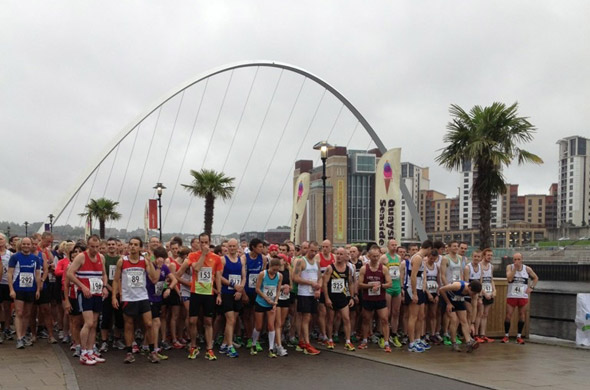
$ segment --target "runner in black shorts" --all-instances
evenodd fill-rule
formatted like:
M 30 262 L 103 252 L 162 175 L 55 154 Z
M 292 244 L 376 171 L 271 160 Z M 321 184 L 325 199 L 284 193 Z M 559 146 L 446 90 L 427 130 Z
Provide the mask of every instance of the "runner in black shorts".
M 439 293 L 446 303 L 446 309 L 451 321 L 451 339 L 453 347 L 453 351 L 461 351 L 460 347 L 455 343 L 456 335 L 457 323 L 460 322 L 461 327 L 467 346 L 467 352 L 471 352 L 479 346 L 479 343 L 471 337 L 469 323 L 467 317 L 465 304 L 463 297 L 469 295 L 475 303 L 482 288 L 481 282 L 477 281 L 473 281 L 468 284 L 463 281 L 458 281 L 439 288 Z

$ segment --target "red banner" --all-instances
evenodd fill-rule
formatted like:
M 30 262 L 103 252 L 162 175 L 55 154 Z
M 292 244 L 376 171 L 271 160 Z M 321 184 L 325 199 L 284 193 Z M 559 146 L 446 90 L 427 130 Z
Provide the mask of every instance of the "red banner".
M 158 229 L 158 216 L 157 203 L 157 199 L 149 199 L 148 204 L 149 229 Z

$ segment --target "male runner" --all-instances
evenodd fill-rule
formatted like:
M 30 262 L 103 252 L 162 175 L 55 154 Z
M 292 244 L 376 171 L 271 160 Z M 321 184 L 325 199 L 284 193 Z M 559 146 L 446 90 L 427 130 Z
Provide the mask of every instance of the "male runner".
M 463 280 L 470 282 L 475 280 L 482 281 L 481 263 L 482 251 L 477 250 L 472 253 L 472 262 L 468 263 L 464 268 Z M 466 296 L 464 299 L 468 319 L 474 319 L 474 323 L 470 323 L 470 325 L 474 325 L 474 334 L 476 341 L 481 342 L 483 341 L 476 332 L 479 328 L 480 314 L 478 311 L 480 298 L 482 297 L 478 296 L 478 302 L 472 302 L 470 296 Z M 459 252 L 461 254 L 461 248 Z
M 136 317 L 141 317 L 144 325 L 144 329 L 149 348 L 148 360 L 152 363 L 156 363 L 160 361 L 154 349 L 151 309 L 147 289 L 147 277 L 153 282 L 157 282 L 159 278 L 159 273 L 154 267 L 151 261 L 147 260 L 140 253 L 143 243 L 140 237 L 132 237 L 128 243 L 129 255 L 118 260 L 113 283 L 113 292 L 121 291 L 121 304 L 124 321 L 124 334 L 127 354 L 123 362 L 129 364 L 135 362 L 132 347 L 134 339 L 134 321 Z M 111 300 L 112 305 L 115 310 L 119 309 L 119 303 L 115 293 Z
M 77 297 L 79 309 L 82 313 L 84 323 L 80 333 L 80 340 L 81 348 L 80 363 L 84 365 L 94 365 L 97 363 L 102 363 L 106 360 L 93 351 L 93 347 L 96 339 L 96 332 L 99 316 L 102 311 L 103 305 L 103 299 L 108 296 L 108 291 L 106 287 L 107 282 L 107 278 L 104 265 L 104 257 L 99 253 L 100 241 L 99 236 L 93 235 L 88 238 L 87 250 L 82 253 L 77 255 L 72 261 L 67 270 L 68 280 L 76 285 L 78 289 L 77 293 Z
M 358 285 L 361 290 L 363 295 L 362 300 L 362 322 L 363 339 L 358 349 L 366 349 L 368 346 L 368 337 L 374 314 L 376 312 L 378 317 L 384 339 L 384 351 L 390 353 L 391 349 L 389 345 L 389 328 L 387 303 L 384 291 L 392 285 L 391 277 L 386 266 L 379 262 L 381 254 L 380 248 L 376 245 L 372 245 L 368 252 L 369 262 L 362 267 L 360 272 Z
M 314 261 L 318 263 L 320 268 L 322 276 L 326 270 L 329 266 L 335 262 L 335 258 L 332 252 L 332 243 L 328 240 L 324 240 L 322 243 L 322 248 L 321 252 L 316 255 Z M 317 320 L 319 325 L 320 330 L 319 341 L 321 344 L 325 344 L 328 340 L 326 333 L 326 307 L 324 303 L 325 297 L 323 293 L 321 293 L 320 296 L 317 316 Z M 332 336 L 330 334 L 330 339 Z
M 397 242 L 394 238 L 388 241 L 387 248 L 387 252 L 380 258 L 380 262 L 388 267 L 388 269 L 392 282 L 392 286 L 386 290 L 386 297 L 392 335 L 390 340 L 396 348 L 401 348 L 402 346 L 397 333 L 399 325 L 399 318 L 401 302 L 400 266 L 400 258 L 397 252 Z M 383 339 L 379 342 L 384 344 Z
M 125 345 L 122 341 L 123 317 L 120 310 L 114 310 L 111 303 L 113 295 L 119 295 L 118 292 L 113 294 L 112 285 L 120 255 L 118 253 L 118 239 L 110 237 L 107 241 L 107 250 L 104 256 L 105 262 L 105 269 L 107 276 L 107 282 L 105 286 L 109 292 L 108 296 L 103 303 L 102 320 L 100 326 L 102 343 L 99 350 L 101 352 L 108 352 L 108 346 L 109 333 L 113 327 L 113 321 L 115 326 L 114 331 L 113 348 L 121 350 L 125 349 Z
M 420 250 L 414 254 L 406 265 L 405 274 L 406 280 L 404 284 L 407 286 L 405 290 L 404 295 L 408 308 L 408 321 L 407 330 L 409 341 L 408 351 L 420 353 L 430 349 L 430 345 L 420 338 L 424 325 L 424 310 L 423 306 L 426 302 L 426 295 L 424 292 L 424 259 L 432 250 L 432 241 L 427 240 L 422 243 Z
M 442 257 L 441 262 L 441 277 L 443 285 L 450 284 L 457 281 L 463 280 L 463 273 L 462 258 L 458 255 L 459 245 L 457 241 L 453 240 L 448 245 L 448 251 L 447 255 Z M 443 341 L 445 345 L 451 345 L 453 341 L 451 340 L 449 334 L 449 326 L 450 318 L 446 311 L 443 314 L 443 328 L 444 332 L 443 337 Z M 460 340 L 456 339 L 454 342 L 458 344 L 462 344 Z M 456 333 L 456 329 L 453 331 Z
M 424 264 L 424 273 L 426 284 L 425 292 L 427 297 L 426 307 L 427 311 L 426 336 L 426 342 L 431 341 L 438 345 L 441 341 L 436 337 L 434 337 L 437 331 L 436 325 L 437 323 L 437 313 L 439 306 L 438 302 L 439 302 L 438 290 L 441 284 L 441 279 L 439 266 L 435 263 L 438 259 L 438 251 L 433 249 L 428 255 L 428 259 Z M 433 335 L 433 338 L 428 336 Z
M 534 272 L 532 268 L 523 264 L 521 252 L 513 254 L 513 264 L 507 265 L 506 272 L 506 276 L 508 283 L 506 314 L 504 325 L 505 331 L 505 335 L 501 342 L 505 343 L 509 343 L 509 333 L 512 315 L 517 307 L 519 316 L 518 327 L 518 331 L 516 341 L 517 344 L 525 344 L 522 334 L 526 318 L 526 311 L 529 301 L 529 296 L 533 291 L 539 280 L 538 276 Z M 532 279 L 530 286 L 529 279 Z
M 439 289 L 439 293 L 446 304 L 446 311 L 450 318 L 451 341 L 457 340 L 456 330 L 459 322 L 467 345 L 467 352 L 471 352 L 479 347 L 479 343 L 471 338 L 470 331 L 469 321 L 467 317 L 464 301 L 464 296 L 469 295 L 475 303 L 478 298 L 478 293 L 481 292 L 481 283 L 476 280 L 468 283 L 462 280 L 444 286 Z M 452 342 L 452 347 L 453 351 L 461 352 L 459 345 L 456 342 Z
M 249 244 L 249 250 L 241 258 L 242 263 L 246 265 L 246 279 L 245 290 L 246 294 L 242 298 L 244 303 L 243 314 L 242 318 L 246 334 L 245 336 L 248 337 L 247 346 L 249 350 L 252 346 L 252 334 L 254 322 L 254 312 L 256 296 L 256 282 L 261 271 L 267 267 L 267 258 L 263 255 L 264 247 L 263 241 L 257 238 L 253 238 Z M 256 343 L 257 352 L 262 352 L 262 347 Z
M 479 333 L 481 342 L 490 343 L 496 341 L 495 340 L 486 336 L 487 326 L 487 321 L 490 310 L 496 296 L 496 288 L 493 276 L 493 265 L 491 264 L 493 252 L 489 247 L 482 252 L 483 260 L 481 264 L 482 274 L 482 290 L 480 302 L 481 307 L 477 310 L 480 314 L 480 324 Z M 476 327 L 476 334 L 478 330 Z
M 10 330 L 10 326 L 12 317 L 10 308 L 13 300 L 10 297 L 10 292 L 8 278 L 8 269 L 10 257 L 12 256 L 12 252 L 7 247 L 7 237 L 2 233 L 0 233 L 0 255 L 1 259 L 0 270 L 0 320 L 2 327 L 0 334 L 0 345 L 6 336 L 7 340 L 11 337 Z

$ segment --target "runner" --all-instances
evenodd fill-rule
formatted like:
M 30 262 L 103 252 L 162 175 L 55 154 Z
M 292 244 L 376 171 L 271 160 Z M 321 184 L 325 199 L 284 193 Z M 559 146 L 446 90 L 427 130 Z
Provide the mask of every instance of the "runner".
M 99 316 L 102 311 L 103 303 L 103 299 L 108 296 L 108 291 L 106 287 L 107 281 L 107 277 L 104 265 L 104 257 L 99 253 L 100 241 L 99 236 L 93 235 L 87 240 L 88 245 L 87 250 L 82 253 L 77 255 L 69 266 L 67 272 L 68 279 L 78 287 L 77 298 L 79 309 L 82 313 L 84 323 L 80 333 L 80 341 L 81 347 L 80 364 L 93 366 L 92 365 L 105 362 L 104 358 L 94 352 L 93 348 L 96 337 L 96 332 Z
M 388 267 L 389 274 L 392 280 L 392 286 L 386 290 L 386 297 L 392 335 L 389 341 L 397 348 L 401 348 L 402 346 L 397 333 L 399 325 L 399 318 L 401 302 L 400 266 L 400 258 L 397 252 L 397 242 L 394 238 L 388 241 L 387 252 L 381 257 L 380 262 Z M 380 338 L 380 346 L 384 345 L 384 339 Z
M 41 262 L 38 256 L 32 254 L 33 245 L 31 238 L 25 237 L 20 242 L 17 253 L 13 254 L 9 260 L 8 269 L 8 282 L 10 298 L 14 300 L 15 314 L 14 320 L 16 331 L 17 340 L 16 345 L 16 349 L 23 349 L 25 345 L 29 346 L 33 344 L 30 339 L 25 339 L 26 329 L 30 321 L 30 315 L 34 301 L 39 298 L 42 286 L 41 281 Z
M 447 255 L 442 257 L 441 262 L 441 278 L 443 285 L 450 284 L 457 281 L 463 280 L 463 275 L 462 258 L 458 255 L 459 245 L 457 241 L 453 240 L 448 245 L 448 251 Z M 449 334 L 449 328 L 450 318 L 446 311 L 443 310 L 443 318 L 442 320 L 444 333 L 443 336 L 443 341 L 445 345 L 451 345 L 452 343 Z M 457 339 L 453 341 L 458 344 L 462 344 L 460 340 Z M 453 330 L 456 334 L 457 329 Z
M 354 268 L 349 265 L 348 260 L 348 254 L 345 248 L 338 248 L 336 251 L 336 263 L 330 265 L 325 272 L 323 278 L 323 288 L 325 299 L 325 304 L 328 308 L 327 315 L 327 330 L 329 335 L 333 335 L 334 317 L 336 311 L 341 315 L 345 337 L 345 350 L 352 351 L 356 350 L 351 341 L 351 328 L 349 308 L 354 306 L 354 301 L 351 296 L 356 295 L 353 273 Z M 335 345 L 332 337 L 330 337 L 327 343 L 327 349 L 334 349 Z
M 106 287 L 108 291 L 108 295 L 103 304 L 102 319 L 100 324 L 102 344 L 99 349 L 100 353 L 108 351 L 108 346 L 109 334 L 113 327 L 113 321 L 115 326 L 114 332 L 114 336 L 112 344 L 113 348 L 121 350 L 125 349 L 125 345 L 121 339 L 124 325 L 121 310 L 114 310 L 111 303 L 113 295 L 112 285 L 116 270 L 118 261 L 120 258 L 117 248 L 119 239 L 109 238 L 107 241 L 107 250 L 104 256 L 105 262 L 105 269 L 107 276 L 107 280 Z M 118 292 L 114 295 L 119 295 Z
M 0 255 L 1 259 L 0 274 L 0 322 L 1 326 L 0 337 L 0 343 L 1 345 L 5 337 L 7 339 L 11 338 L 10 329 L 12 316 L 11 309 L 12 300 L 10 296 L 10 291 L 9 287 L 8 274 L 9 261 L 12 253 L 7 247 L 7 236 L 0 232 Z
M 436 336 L 437 330 L 436 326 L 437 322 L 437 313 L 439 306 L 439 301 L 438 290 L 441 284 L 441 278 L 438 265 L 436 263 L 438 256 L 438 251 L 433 249 L 428 255 L 428 259 L 424 264 L 424 270 L 426 282 L 426 287 L 425 291 L 427 296 L 427 315 L 426 342 L 431 341 L 439 345 L 440 341 Z M 434 337 L 429 337 L 431 335 Z
M 526 318 L 526 312 L 529 301 L 529 294 L 531 294 L 539 280 L 538 276 L 534 272 L 530 267 L 523 264 L 521 252 L 513 254 L 513 264 L 507 265 L 506 272 L 506 276 L 508 283 L 506 314 L 504 325 L 505 331 L 505 335 L 501 342 L 505 343 L 509 343 L 509 333 L 513 311 L 518 308 L 519 319 L 518 324 L 518 331 L 516 341 L 517 344 L 525 344 L 522 334 Z M 529 279 L 531 279 L 531 283 L 529 286 Z
M 362 315 L 363 319 L 362 328 L 363 339 L 358 349 L 366 349 L 368 346 L 368 337 L 372 323 L 372 319 L 375 311 L 377 312 L 382 334 L 384 338 L 384 351 L 390 353 L 391 349 L 389 345 L 389 328 L 387 304 L 385 294 L 385 290 L 393 285 L 391 279 L 388 269 L 379 260 L 381 253 L 380 248 L 376 245 L 372 245 L 368 252 L 369 263 L 364 265 L 361 269 L 359 277 L 359 288 L 362 289 L 362 308 L 363 306 Z
M 451 340 L 457 340 L 456 330 L 459 323 L 467 346 L 467 352 L 471 352 L 478 348 L 479 344 L 476 340 L 472 339 L 470 333 L 470 323 L 467 317 L 464 301 L 464 296 L 470 296 L 472 301 L 476 302 L 478 298 L 478 293 L 481 292 L 481 282 L 476 280 L 468 283 L 461 280 L 444 286 L 439 289 L 439 292 L 446 304 L 446 311 L 450 318 L 451 326 L 450 325 L 451 335 Z M 456 342 L 452 342 L 452 350 L 459 352 L 462 350 Z M 471 322 L 473 322 L 473 318 L 470 318 Z
M 188 261 L 188 257 L 191 251 L 188 247 L 182 247 L 179 251 L 179 256 L 177 260 L 179 264 L 175 275 L 180 286 L 180 296 L 182 305 L 177 324 L 177 334 L 178 338 L 177 343 L 172 342 L 175 349 L 180 349 L 185 347 L 187 343 L 186 337 L 190 340 L 190 335 L 186 336 L 185 331 L 186 332 L 190 333 L 189 316 L 190 301 L 192 273 L 190 267 L 187 267 L 185 273 L 179 273 L 181 265 Z M 198 244 L 198 237 L 196 241 Z M 198 348 L 196 352 L 198 355 Z
M 171 338 L 171 345 L 166 340 L 167 334 L 162 328 L 162 344 L 165 350 L 172 348 L 178 349 L 183 347 L 183 345 L 179 343 L 178 336 L 179 320 L 181 312 L 180 281 L 175 278 L 177 282 L 175 288 L 170 288 L 170 295 L 164 301 L 169 309 L 169 326 Z M 175 275 L 182 265 L 176 260 L 179 259 L 179 254 L 182 241 L 178 237 L 174 237 L 170 242 L 170 256 L 167 261 L 167 265 L 171 273 Z M 190 290 L 188 290 L 190 296 Z
M 182 264 L 179 271 L 177 271 L 177 277 L 181 277 L 185 270 L 190 267 L 192 270 L 191 291 L 189 309 L 189 330 L 191 338 L 191 346 L 189 350 L 189 359 L 195 359 L 199 352 L 197 345 L 197 327 L 198 317 L 201 311 L 203 312 L 203 323 L 205 335 L 206 349 L 205 358 L 211 361 L 217 359 L 213 350 L 213 319 L 215 312 L 215 305 L 216 299 L 214 294 L 213 283 L 216 279 L 223 268 L 220 257 L 213 253 L 210 248 L 210 236 L 206 233 L 202 233 L 198 236 L 200 251 L 190 253 L 187 261 Z
M 353 295 L 354 305 L 349 309 L 351 320 L 351 343 L 356 343 L 359 339 L 356 337 L 357 331 L 361 332 L 362 323 L 360 314 L 362 309 L 361 300 L 359 293 L 358 281 L 359 281 L 360 270 L 363 265 L 358 247 L 351 245 L 348 251 L 350 264 L 354 267 L 354 291 L 357 293 Z
M 147 290 L 151 309 L 152 321 L 152 331 L 153 343 L 155 347 L 154 350 L 160 360 L 166 360 L 169 358 L 161 352 L 161 346 L 158 341 L 161 323 L 161 309 L 163 299 L 168 298 L 172 289 L 176 286 L 176 279 L 169 269 L 164 263 L 168 257 L 168 253 L 164 247 L 160 246 L 152 250 L 155 257 L 155 261 L 153 265 L 159 277 L 153 282 L 151 278 L 147 278 Z
M 237 358 L 239 355 L 233 343 L 234 331 L 238 319 L 238 315 L 242 308 L 242 298 L 246 281 L 246 271 L 245 264 L 238 255 L 238 241 L 235 239 L 230 239 L 227 244 L 229 253 L 221 258 L 223 270 L 218 276 L 216 280 L 217 290 L 221 292 L 217 297 L 217 305 L 221 305 L 221 311 L 225 317 L 225 325 L 224 338 L 219 351 L 221 354 L 225 354 L 231 358 Z
M 318 263 L 320 268 L 321 274 L 323 275 L 328 267 L 335 262 L 335 258 L 332 252 L 332 243 L 328 240 L 324 240 L 322 243 L 322 251 L 316 255 L 314 261 Z M 318 340 L 319 344 L 325 344 L 328 340 L 326 332 L 326 317 L 327 313 L 325 303 L 325 296 L 322 290 L 320 296 L 317 317 L 317 321 L 319 325 L 320 332 Z M 329 338 L 333 338 L 331 334 Z
M 321 352 L 311 346 L 309 337 L 310 331 L 310 324 L 312 315 L 317 313 L 317 300 L 319 299 L 321 286 L 320 282 L 321 278 L 321 274 L 319 264 L 314 260 L 318 251 L 318 243 L 312 240 L 309 245 L 307 256 L 303 256 L 296 261 L 293 278 L 294 282 L 298 284 L 297 299 L 297 311 L 301 316 L 301 329 L 297 350 L 309 355 L 316 355 Z
M 480 261 L 481 263 L 482 251 L 477 250 L 472 253 L 472 262 L 468 263 L 464 268 L 463 280 L 470 282 L 476 280 L 481 283 L 482 279 L 482 275 Z M 464 300 L 468 319 L 474 319 L 473 323 L 469 323 L 474 326 L 474 335 L 476 340 L 480 343 L 483 341 L 475 331 L 479 329 L 479 321 L 480 313 L 478 312 L 479 302 L 482 296 L 478 295 L 478 300 L 473 302 L 471 300 L 471 296 L 465 296 Z M 462 245 L 461 244 L 459 253 L 461 253 L 461 249 Z
M 493 251 L 488 248 L 483 250 L 482 255 L 483 257 L 483 261 L 481 265 L 482 273 L 482 290 L 480 302 L 481 307 L 477 309 L 479 314 L 481 312 L 479 332 L 481 342 L 490 343 L 496 341 L 495 340 L 486 336 L 487 326 L 487 321 L 490 310 L 496 296 L 496 288 L 493 276 L 493 266 L 491 263 L 493 255 Z M 476 334 L 478 329 L 476 327 Z
M 408 351 L 420 353 L 430 349 L 430 345 L 426 343 L 420 338 L 424 321 L 424 309 L 422 305 L 426 302 L 426 297 L 423 284 L 424 274 L 424 258 L 431 253 L 433 244 L 429 239 L 422 243 L 420 250 L 414 254 L 406 265 L 405 274 L 406 281 L 403 283 L 406 287 L 404 292 L 405 300 L 408 306 L 408 319 L 407 330 L 409 341 Z
M 159 274 L 151 262 L 147 260 L 140 253 L 143 243 L 140 237 L 133 237 L 128 241 L 129 255 L 119 259 L 113 281 L 113 291 L 121 291 L 121 305 L 124 321 L 124 334 L 127 354 L 123 362 L 129 364 L 135 362 L 133 354 L 132 344 L 134 340 L 134 320 L 140 316 L 144 326 L 144 330 L 149 346 L 148 360 L 152 363 L 157 363 L 160 361 L 154 349 L 154 344 L 152 328 L 152 318 L 151 311 L 146 284 L 148 276 L 152 282 L 157 282 L 159 278 Z M 116 296 L 112 296 L 112 305 L 114 309 L 119 309 L 119 303 Z
M 70 348 L 73 352 L 72 356 L 80 358 L 81 354 L 80 333 L 83 324 L 82 313 L 79 308 L 79 305 L 77 299 L 77 287 L 68 279 L 67 271 L 73 259 L 86 250 L 86 247 L 79 244 L 76 244 L 69 253 L 67 257 L 61 260 L 56 268 L 56 272 L 62 274 L 62 285 L 64 293 L 63 303 L 64 311 L 68 313 L 70 333 L 72 342 Z
M 51 302 L 52 294 L 49 277 L 55 278 L 54 273 L 54 257 L 50 249 L 53 239 L 53 235 L 49 232 L 43 232 L 43 234 L 34 233 L 33 240 L 34 248 L 33 253 L 38 256 L 42 262 L 41 274 L 42 288 L 39 299 L 35 301 L 31 319 L 31 331 L 33 335 L 33 341 L 36 341 L 37 329 L 41 329 L 41 325 L 45 326 L 39 333 L 40 338 L 47 338 L 50 344 L 58 343 L 54 336 L 54 332 L 53 319 L 51 311 Z M 34 320 L 36 315 L 38 316 L 37 321 Z
M 250 349 L 250 355 L 256 355 L 258 351 L 256 347 L 260 333 L 262 330 L 265 312 L 267 317 L 267 324 L 269 347 L 268 357 L 272 358 L 276 358 L 277 356 L 274 350 L 275 336 L 275 323 L 279 294 L 278 290 L 282 284 L 282 275 L 278 272 L 280 267 L 281 261 L 277 256 L 271 259 L 268 270 L 264 270 L 259 274 L 256 284 L 256 291 L 257 295 L 255 301 L 255 326 L 252 337 L 252 346 Z
M 289 355 L 287 351 L 282 345 L 282 334 L 283 328 L 290 310 L 291 302 L 291 271 L 289 262 L 286 254 L 281 253 L 277 255 L 280 258 L 281 262 L 279 270 L 282 276 L 282 281 L 280 286 L 275 328 L 276 334 L 276 339 L 275 343 L 276 349 L 276 354 L 281 357 Z
M 241 257 L 242 261 L 246 266 L 246 280 L 245 289 L 246 295 L 242 297 L 244 304 L 242 318 L 246 334 L 245 335 L 248 339 L 246 348 L 250 349 L 252 346 L 252 338 L 254 322 L 254 315 L 255 301 L 257 296 L 256 291 L 256 284 L 258 276 L 262 270 L 267 268 L 267 259 L 263 254 L 264 246 L 262 241 L 257 238 L 253 238 L 250 242 L 248 251 Z M 262 352 L 262 347 L 256 343 L 257 352 Z

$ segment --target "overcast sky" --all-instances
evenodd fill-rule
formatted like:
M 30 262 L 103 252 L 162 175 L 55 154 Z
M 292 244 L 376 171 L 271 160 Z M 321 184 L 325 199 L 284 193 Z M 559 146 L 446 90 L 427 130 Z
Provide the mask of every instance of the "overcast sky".
M 534 141 L 522 147 L 543 157 L 543 166 L 512 166 L 505 172 L 508 182 L 520 184 L 521 193 L 545 193 L 557 177 L 557 139 L 573 135 L 590 136 L 587 120 L 590 98 L 589 1 L 320 1 L 83 1 L 18 1 L 3 1 L 0 7 L 0 120 L 2 164 L 0 194 L 0 220 L 39 221 L 63 207 L 64 197 L 126 126 L 174 88 L 211 69 L 239 61 L 272 60 L 295 65 L 323 78 L 347 97 L 369 121 L 387 148 L 402 147 L 402 160 L 431 168 L 431 187 L 454 197 L 460 177 L 435 165 L 449 118 L 448 107 L 452 102 L 467 108 L 499 101 L 520 104 L 520 112 L 538 128 Z M 310 146 L 329 135 L 329 142 L 360 150 L 374 145 L 352 115 L 320 87 L 294 74 L 273 69 L 249 68 L 216 76 L 176 97 L 142 124 L 134 146 L 133 132 L 107 160 L 56 224 L 76 224 L 87 198 L 104 196 L 119 200 L 124 218 L 115 226 L 135 228 L 143 224 L 142 214 L 146 199 L 154 194 L 151 188 L 159 180 L 169 187 L 164 194 L 165 231 L 201 231 L 203 202 L 196 199 L 189 208 L 189 195 L 175 183 L 189 183 L 188 169 L 213 168 L 235 177 L 239 190 L 233 202 L 218 202 L 214 231 L 226 233 L 275 227 L 289 223 L 291 195 L 289 174 L 296 158 L 318 158 Z

